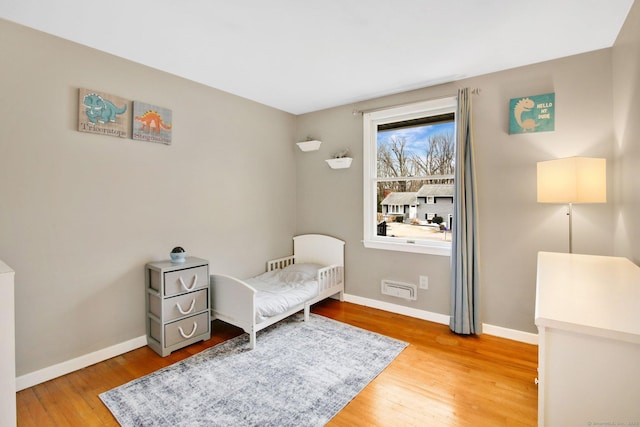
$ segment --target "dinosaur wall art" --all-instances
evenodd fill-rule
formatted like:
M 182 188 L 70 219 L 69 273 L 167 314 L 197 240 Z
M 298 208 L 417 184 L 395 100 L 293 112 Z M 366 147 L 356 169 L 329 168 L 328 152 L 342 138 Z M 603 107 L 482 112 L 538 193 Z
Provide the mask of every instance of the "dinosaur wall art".
M 82 88 L 79 91 L 78 122 L 78 131 L 127 138 L 130 136 L 131 123 L 131 116 L 129 107 L 130 101 L 117 96 Z
M 172 139 L 172 110 L 137 101 L 130 101 L 116 96 L 93 90 L 79 88 L 78 118 L 78 131 L 86 132 L 165 144 L 170 146 Z
M 134 118 L 133 125 L 133 134 L 132 136 L 134 140 L 141 140 L 166 144 L 171 144 L 172 130 L 172 112 L 168 109 L 140 102 L 134 100 L 133 107 L 133 114 Z
M 510 100 L 509 115 L 510 115 L 509 126 L 509 133 L 512 134 L 534 132 L 553 131 L 555 127 L 555 93 L 546 94 L 519 98 L 514 98 Z

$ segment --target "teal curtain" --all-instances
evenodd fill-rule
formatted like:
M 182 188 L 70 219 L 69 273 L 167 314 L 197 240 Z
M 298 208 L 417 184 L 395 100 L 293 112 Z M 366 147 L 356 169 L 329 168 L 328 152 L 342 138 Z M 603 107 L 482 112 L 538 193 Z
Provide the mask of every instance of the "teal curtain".
M 453 225 L 452 235 L 451 276 L 451 316 L 450 327 L 453 332 L 460 334 L 482 334 L 482 324 L 480 320 L 478 254 L 477 219 L 476 188 L 471 115 L 472 94 L 470 88 L 465 88 L 458 91 L 458 106 L 456 114 L 456 158 Z

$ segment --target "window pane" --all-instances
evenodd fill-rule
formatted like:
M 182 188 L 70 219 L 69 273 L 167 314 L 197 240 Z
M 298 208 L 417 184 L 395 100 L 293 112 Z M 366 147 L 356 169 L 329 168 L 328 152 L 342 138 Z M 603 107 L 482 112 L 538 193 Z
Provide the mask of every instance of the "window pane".
M 377 140 L 377 175 L 380 180 L 377 184 L 377 235 L 382 236 L 415 239 L 440 240 L 445 239 L 445 232 L 451 230 L 453 207 L 453 178 L 455 163 L 454 124 L 452 115 L 447 115 L 448 121 L 431 124 L 409 125 L 405 122 L 394 127 L 390 124 L 378 127 Z M 384 178 L 405 177 L 410 179 L 394 180 Z M 428 177 L 431 179 L 419 179 L 410 177 Z
M 393 181 L 377 183 L 377 196 L 378 200 L 376 213 L 377 235 L 381 236 L 414 239 L 419 240 L 445 240 L 450 241 L 451 237 L 449 232 L 451 228 L 453 211 L 453 184 L 435 184 L 427 180 L 416 180 L 414 181 Z M 417 191 L 404 191 L 405 187 L 414 187 Z
M 439 175 L 453 175 L 455 162 L 454 121 L 426 125 L 380 130 L 380 125 L 377 134 L 377 176 L 381 178 L 404 177 L 421 177 Z

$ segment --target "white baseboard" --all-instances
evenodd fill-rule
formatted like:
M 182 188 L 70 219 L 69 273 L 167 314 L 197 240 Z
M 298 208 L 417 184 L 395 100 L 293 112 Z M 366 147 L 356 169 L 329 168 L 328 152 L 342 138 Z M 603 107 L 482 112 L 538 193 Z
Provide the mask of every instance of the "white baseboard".
M 345 301 L 390 312 L 446 325 L 450 325 L 450 316 L 395 304 L 348 294 L 344 294 Z M 483 333 L 490 335 L 521 342 L 537 345 L 538 341 L 537 334 L 530 333 L 506 328 L 487 324 L 483 324 Z
M 344 294 L 345 301 L 390 312 L 404 315 L 441 324 L 449 325 L 450 316 L 412 308 L 382 301 L 366 298 L 348 294 Z
M 142 347 L 147 344 L 147 339 L 145 335 L 85 355 L 36 371 L 20 376 L 16 378 L 16 392 L 72 372 L 119 355 L 136 349 Z
M 483 333 L 490 335 L 512 340 L 534 345 L 538 345 L 538 335 L 534 333 L 531 333 L 502 327 L 488 324 L 483 324 Z

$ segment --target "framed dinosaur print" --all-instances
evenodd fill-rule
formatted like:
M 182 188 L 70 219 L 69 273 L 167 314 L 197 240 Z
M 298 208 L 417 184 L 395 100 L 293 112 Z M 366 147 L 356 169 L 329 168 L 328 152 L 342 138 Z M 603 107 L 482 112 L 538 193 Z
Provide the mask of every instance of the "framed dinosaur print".
M 509 134 L 515 134 L 533 132 L 538 132 L 553 131 L 555 126 L 555 93 L 545 94 L 511 99 L 509 107 Z
M 133 139 L 165 144 L 170 146 L 172 137 L 172 114 L 171 110 L 137 101 L 133 101 Z
M 119 137 L 122 138 L 130 138 L 131 121 L 130 101 L 120 97 L 93 90 L 79 88 L 78 131 Z

